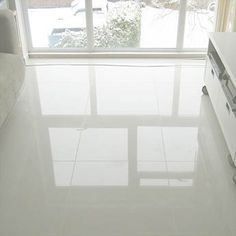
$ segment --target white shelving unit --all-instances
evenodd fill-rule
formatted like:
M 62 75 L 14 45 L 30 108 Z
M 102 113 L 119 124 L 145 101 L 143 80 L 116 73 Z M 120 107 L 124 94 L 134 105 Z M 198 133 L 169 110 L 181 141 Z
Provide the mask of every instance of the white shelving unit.
M 209 94 L 210 98 L 227 144 L 233 163 L 236 164 L 236 33 L 211 33 L 210 37 L 207 58 L 205 76 L 205 86 L 202 91 Z

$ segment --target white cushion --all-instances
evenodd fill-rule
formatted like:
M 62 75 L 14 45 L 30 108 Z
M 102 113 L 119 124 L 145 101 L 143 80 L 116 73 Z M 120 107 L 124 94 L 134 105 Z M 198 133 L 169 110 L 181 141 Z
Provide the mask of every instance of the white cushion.
M 8 53 L 13 54 L 20 54 L 20 43 L 18 35 L 18 33 L 15 20 L 13 13 L 9 10 L 5 10 L 7 9 L 3 10 L 0 10 L 0 52 Z
M 19 91 L 21 87 L 24 77 L 25 72 L 23 59 L 18 55 L 10 54 L 0 53 L 0 105 L 0 127 L 10 111 L 14 105 L 18 96 Z

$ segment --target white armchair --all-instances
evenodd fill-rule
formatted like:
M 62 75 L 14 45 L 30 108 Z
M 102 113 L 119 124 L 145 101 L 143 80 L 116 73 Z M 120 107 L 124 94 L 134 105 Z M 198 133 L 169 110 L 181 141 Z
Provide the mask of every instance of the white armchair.
M 20 48 L 20 43 L 18 38 L 18 34 L 15 19 L 13 13 L 9 10 L 0 10 L 0 126 L 2 125 L 10 111 L 16 102 L 18 95 L 24 79 L 25 72 L 25 68 L 23 59 Z

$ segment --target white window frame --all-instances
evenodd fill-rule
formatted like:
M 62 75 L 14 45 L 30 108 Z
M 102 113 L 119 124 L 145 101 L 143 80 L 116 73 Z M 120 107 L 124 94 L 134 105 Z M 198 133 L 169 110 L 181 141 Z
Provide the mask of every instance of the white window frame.
M 184 48 L 184 38 L 185 28 L 187 1 L 189 0 L 180 0 L 179 19 L 178 18 L 176 48 L 118 48 L 110 49 L 104 48 L 97 48 L 93 47 L 94 38 L 93 37 L 93 19 L 92 0 L 85 0 L 86 14 L 86 25 L 88 40 L 88 44 L 87 48 L 48 48 L 50 47 L 41 48 L 33 47 L 32 38 L 30 27 L 28 12 L 28 8 L 25 0 L 19 0 L 21 8 L 16 10 L 22 11 L 23 15 L 24 26 L 26 37 L 26 42 L 28 49 L 28 53 L 33 57 L 40 57 L 46 55 L 50 57 L 54 57 L 60 56 L 64 57 L 69 55 L 73 57 L 75 55 L 79 55 L 83 57 L 90 55 L 89 57 L 98 56 L 107 57 L 105 56 L 111 57 L 112 55 L 116 55 L 116 57 L 133 55 L 136 57 L 143 55 L 147 56 L 155 53 L 162 56 L 165 54 L 169 57 L 181 57 L 180 54 L 187 55 L 187 57 L 193 57 L 191 56 L 196 55 L 201 57 L 206 54 L 206 48 Z M 218 7 L 218 0 L 216 0 L 217 4 L 215 18 L 216 18 Z M 216 20 L 214 20 L 214 31 L 216 26 Z

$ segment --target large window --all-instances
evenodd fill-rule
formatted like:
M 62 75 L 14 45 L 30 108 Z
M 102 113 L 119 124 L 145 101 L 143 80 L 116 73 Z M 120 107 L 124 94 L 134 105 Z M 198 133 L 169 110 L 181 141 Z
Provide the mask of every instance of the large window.
M 202 49 L 207 47 L 207 32 L 214 30 L 214 21 L 216 9 L 216 0 L 72 0 L 22 0 L 28 34 L 29 48 L 32 50 L 58 50 L 97 51 L 107 51 L 148 50 L 167 50 L 177 51 Z

